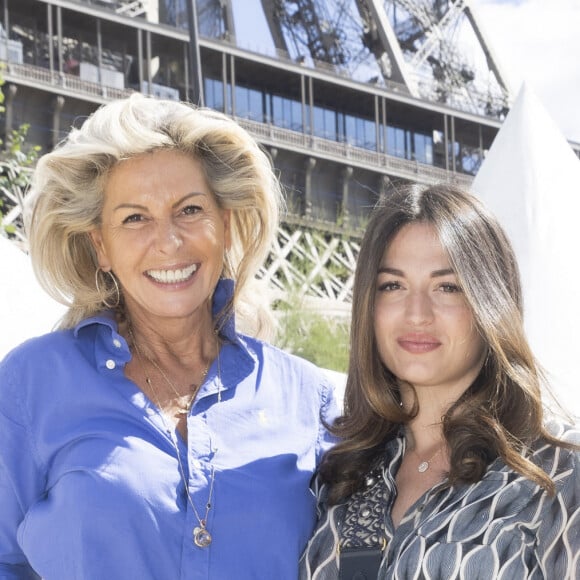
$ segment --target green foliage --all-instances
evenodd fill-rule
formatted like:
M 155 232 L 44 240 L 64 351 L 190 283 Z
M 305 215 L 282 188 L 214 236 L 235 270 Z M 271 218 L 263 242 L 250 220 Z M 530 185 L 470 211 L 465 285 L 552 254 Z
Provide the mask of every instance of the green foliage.
M 2 233 L 9 234 L 13 234 L 17 231 L 16 230 L 15 226 L 11 224 L 3 224 L 3 212 L 4 202 L 0 197 L 0 235 L 2 235 Z
M 304 309 L 298 299 L 292 298 L 287 302 L 281 302 L 277 304 L 276 312 L 278 319 L 278 331 L 275 343 L 280 347 L 312 362 L 320 367 L 346 373 L 348 365 L 349 327 L 347 321 L 335 319 Z
M 36 162 L 40 153 L 41 147 L 26 143 L 29 125 L 23 124 L 8 135 L 3 149 L 0 153 L 0 235 L 13 234 L 16 230 L 15 226 L 3 224 L 3 214 L 6 199 L 16 199 L 18 203 L 22 203 L 25 192 L 29 184 L 30 170 Z M 4 95 L 0 90 L 0 113 L 4 112 Z M 0 86 L 4 83 L 0 77 Z M 0 140 L 0 145 L 4 144 Z
M 33 166 L 38 158 L 41 148 L 40 146 L 26 143 L 27 136 L 30 124 L 23 124 L 17 129 L 13 129 L 7 139 L 6 146 L 0 157 L 5 161 L 13 162 L 24 168 L 29 168 Z
M 29 124 L 23 124 L 17 129 L 13 130 L 8 137 L 4 150 L 0 152 L 0 234 L 12 234 L 16 231 L 13 225 L 6 225 L 2 223 L 3 208 L 5 204 L 4 199 L 14 199 L 22 205 L 25 192 L 28 187 L 30 178 L 30 170 L 36 162 L 40 151 L 40 147 L 26 144 L 26 140 Z

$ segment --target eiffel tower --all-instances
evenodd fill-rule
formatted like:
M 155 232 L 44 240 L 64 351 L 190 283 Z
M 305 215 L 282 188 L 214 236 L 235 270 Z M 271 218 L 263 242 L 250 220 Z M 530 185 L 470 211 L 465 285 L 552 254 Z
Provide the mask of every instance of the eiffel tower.
M 4 0 L 0 26 L 0 62 L 4 81 L 5 109 L 0 130 L 4 138 L 24 122 L 30 125 L 29 141 L 49 151 L 70 129 L 104 102 L 139 91 L 159 97 L 193 101 L 225 112 L 251 132 L 269 153 L 286 188 L 288 211 L 261 276 L 282 295 L 292 291 L 325 311 L 348 312 L 359 240 L 372 206 L 393 182 L 452 182 L 469 186 L 508 111 L 511 98 L 505 78 L 468 0 L 141 0 Z M 17 171 L 21 186 L 3 190 L 5 222 L 16 226 L 15 241 L 24 241 L 20 212 L 26 174 Z M 4 164 L 4 176 L 15 169 Z

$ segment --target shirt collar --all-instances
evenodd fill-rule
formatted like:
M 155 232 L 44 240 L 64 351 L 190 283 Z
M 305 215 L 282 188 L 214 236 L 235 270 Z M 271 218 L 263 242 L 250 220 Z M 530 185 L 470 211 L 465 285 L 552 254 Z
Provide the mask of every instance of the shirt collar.
M 125 364 L 131 360 L 131 352 L 125 339 L 118 331 L 118 327 L 114 311 L 110 310 L 105 310 L 81 321 L 73 330 L 75 338 L 82 340 L 91 336 L 90 342 L 94 350 L 89 355 L 101 372 L 122 376 Z M 225 365 L 222 371 L 222 377 L 227 380 L 227 384 L 236 384 L 240 378 L 250 373 L 255 366 L 255 362 L 240 337 L 236 334 L 234 313 L 232 309 L 226 316 L 220 327 L 220 333 L 224 341 L 224 347 L 229 353 L 231 348 L 243 355 L 236 368 L 228 369 Z M 214 319 L 227 308 L 234 291 L 234 281 L 229 279 L 221 279 L 216 287 L 213 298 L 212 309 Z
M 212 314 L 215 320 L 232 302 L 235 286 L 233 279 L 221 278 L 218 283 L 214 292 L 212 306 Z M 235 315 L 232 308 L 229 313 L 224 312 L 226 316 L 220 329 L 222 336 L 233 342 L 236 340 Z

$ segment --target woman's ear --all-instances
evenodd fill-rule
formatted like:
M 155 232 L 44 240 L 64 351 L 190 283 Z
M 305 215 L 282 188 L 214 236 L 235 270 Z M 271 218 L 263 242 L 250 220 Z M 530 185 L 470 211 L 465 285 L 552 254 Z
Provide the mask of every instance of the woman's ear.
M 95 228 L 89 232 L 89 236 L 92 244 L 97 256 L 97 260 L 100 268 L 104 271 L 110 271 L 111 267 L 103 241 L 102 234 L 100 228 Z

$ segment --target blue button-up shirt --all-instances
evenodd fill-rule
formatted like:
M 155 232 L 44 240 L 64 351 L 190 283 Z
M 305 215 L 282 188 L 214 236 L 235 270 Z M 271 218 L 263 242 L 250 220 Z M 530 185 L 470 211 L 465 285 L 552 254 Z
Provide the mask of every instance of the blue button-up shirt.
M 315 524 L 315 501 L 308 484 L 322 453 L 333 443 L 320 419 L 330 421 L 338 413 L 329 382 L 313 365 L 262 342 L 236 333 L 231 319 L 224 331 L 227 340 L 202 386 L 188 418 L 187 443 L 165 423 L 154 405 L 123 371 L 132 354 L 110 315 L 87 319 L 72 330 L 59 331 L 31 340 L 11 352 L 0 365 L 0 579 L 42 578 L 52 580 L 296 579 L 299 557 Z M 200 523 L 187 497 L 172 437 L 176 438 L 191 498 L 200 517 L 204 517 L 214 469 L 215 476 L 207 526 L 214 540 L 208 548 L 196 547 L 191 534 Z

